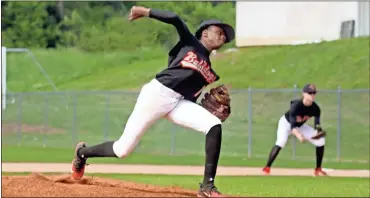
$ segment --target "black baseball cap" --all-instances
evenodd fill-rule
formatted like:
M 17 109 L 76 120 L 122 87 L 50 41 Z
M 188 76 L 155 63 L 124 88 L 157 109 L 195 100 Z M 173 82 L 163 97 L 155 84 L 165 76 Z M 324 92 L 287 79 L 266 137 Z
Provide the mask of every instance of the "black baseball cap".
M 315 92 L 317 92 L 317 89 L 315 85 L 313 84 L 306 84 L 303 88 L 303 90 L 302 91 L 306 93 Z
M 219 27 L 223 29 L 226 38 L 225 43 L 229 43 L 230 41 L 234 40 L 235 36 L 235 32 L 233 27 L 230 25 L 222 22 L 218 20 L 213 19 L 211 20 L 203 21 L 198 28 L 195 34 L 196 38 L 199 39 L 201 38 L 202 31 L 212 25 L 218 26 Z

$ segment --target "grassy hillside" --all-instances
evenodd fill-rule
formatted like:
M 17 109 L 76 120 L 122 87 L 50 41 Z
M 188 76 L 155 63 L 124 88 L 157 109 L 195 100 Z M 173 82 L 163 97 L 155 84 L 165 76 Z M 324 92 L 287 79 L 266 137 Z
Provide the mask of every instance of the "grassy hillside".
M 369 88 L 369 37 L 298 46 L 261 47 L 240 49 L 236 52 L 221 54 L 213 58 L 213 66 L 221 77 L 222 83 L 229 83 L 238 88 L 254 87 L 263 88 L 290 88 L 295 84 L 301 86 L 308 82 L 314 82 L 321 88 L 335 88 L 339 85 L 344 88 Z M 58 90 L 100 90 L 133 89 L 138 87 L 153 77 L 155 73 L 166 67 L 167 52 L 159 47 L 155 49 L 137 49 L 133 52 L 99 53 L 86 53 L 71 49 L 54 51 L 32 50 L 32 52 L 55 83 Z M 28 91 L 43 91 L 52 90 L 52 88 L 30 57 L 24 53 L 10 53 L 7 58 L 8 62 L 8 87 L 11 92 Z

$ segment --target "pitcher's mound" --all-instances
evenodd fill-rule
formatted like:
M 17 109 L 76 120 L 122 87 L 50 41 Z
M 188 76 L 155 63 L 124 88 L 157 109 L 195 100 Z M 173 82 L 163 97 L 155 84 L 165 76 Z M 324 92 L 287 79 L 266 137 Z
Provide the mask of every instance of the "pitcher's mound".
M 186 190 L 176 187 L 163 187 L 151 185 L 140 184 L 118 180 L 110 179 L 106 179 L 89 176 L 85 176 L 85 178 L 78 181 L 73 180 L 69 175 L 43 175 L 36 173 L 32 173 L 31 175 L 25 176 L 2 176 L 2 196 L 7 197 L 192 197 L 196 196 L 196 191 L 190 190 Z

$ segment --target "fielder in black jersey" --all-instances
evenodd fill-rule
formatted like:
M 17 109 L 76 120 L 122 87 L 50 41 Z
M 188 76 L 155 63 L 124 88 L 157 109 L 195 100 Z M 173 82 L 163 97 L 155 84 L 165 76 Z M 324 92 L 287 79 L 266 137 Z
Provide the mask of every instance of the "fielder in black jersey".
M 314 102 L 316 93 L 317 93 L 316 86 L 312 84 L 307 84 L 303 89 L 303 97 L 300 99 L 294 100 L 290 102 L 290 109 L 283 115 L 281 117 L 278 123 L 277 135 L 277 139 L 275 145 L 272 149 L 269 156 L 267 163 L 263 170 L 268 175 L 273 162 L 276 158 L 281 149 L 286 145 L 288 138 L 291 134 L 295 135 L 300 142 L 308 141 L 312 144 L 316 146 L 316 157 L 317 159 L 316 168 L 314 172 L 315 176 L 323 175 L 327 175 L 321 168 L 324 151 L 325 140 L 324 136 L 319 139 L 312 139 L 312 137 L 316 135 L 317 129 L 321 129 L 320 124 L 320 120 L 321 110 L 317 103 Z M 314 117 L 314 128 L 310 127 L 304 123 L 312 117 Z
M 201 184 L 198 196 L 213 197 L 223 197 L 214 184 L 221 147 L 222 131 L 222 123 L 220 119 L 201 106 L 195 103 L 204 88 L 208 85 L 216 81 L 220 78 L 212 68 L 209 58 L 211 51 L 218 49 L 225 44 L 233 40 L 235 36 L 234 29 L 229 25 L 216 20 L 211 20 L 203 22 L 194 34 L 191 33 L 185 23 L 173 12 L 134 6 L 131 10 L 129 17 L 131 21 L 144 17 L 148 17 L 167 24 L 173 25 L 177 30 L 179 37 L 179 41 L 168 54 L 168 67 L 159 73 L 149 82 L 144 85 L 141 90 L 135 105 L 134 109 L 126 123 L 123 133 L 118 140 L 105 142 L 94 146 L 88 147 L 86 143 L 82 142 L 77 145 L 75 151 L 75 156 L 72 162 L 72 177 L 77 180 L 82 178 L 84 174 L 86 162 L 88 158 L 100 157 L 106 157 L 125 158 L 131 153 L 147 130 L 159 119 L 164 118 L 178 125 L 204 133 L 206 137 L 205 148 L 206 158 L 203 183 Z

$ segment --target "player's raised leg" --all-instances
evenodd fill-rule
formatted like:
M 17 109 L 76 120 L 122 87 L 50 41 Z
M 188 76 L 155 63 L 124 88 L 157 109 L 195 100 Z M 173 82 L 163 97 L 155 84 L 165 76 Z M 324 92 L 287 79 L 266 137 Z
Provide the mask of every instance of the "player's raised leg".
M 205 161 L 204 178 L 199 191 L 198 196 L 203 197 L 221 197 L 221 193 L 217 189 L 214 184 L 215 179 L 216 175 L 219 157 L 221 149 L 222 135 L 222 125 L 220 120 L 215 116 L 201 106 L 195 103 L 191 102 L 187 100 L 181 100 L 177 106 L 165 117 L 174 123 L 184 127 L 192 129 L 203 133 L 206 135 L 205 150 L 206 157 Z
M 76 146 L 75 155 L 72 164 L 72 177 L 77 180 L 83 177 L 86 161 L 88 158 L 101 157 L 107 157 L 124 158 L 130 154 L 136 146 L 148 128 L 157 120 L 162 117 L 173 109 L 174 109 L 181 97 L 180 95 L 164 86 L 154 79 L 148 84 L 144 85 L 139 95 L 133 111 L 130 116 L 125 126 L 124 131 L 120 138 L 116 141 L 109 141 L 93 146 L 89 147 L 84 143 L 80 143 Z
M 314 173 L 317 176 L 325 176 L 328 174 L 322 170 L 322 162 L 324 155 L 325 141 L 325 137 L 315 140 L 310 138 L 312 137 L 316 134 L 315 129 L 311 127 L 308 125 L 305 124 L 299 128 L 302 134 L 309 142 L 315 146 L 316 146 L 316 167 Z
M 264 172 L 267 174 L 269 174 L 272 165 L 279 153 L 282 148 L 285 147 L 286 144 L 288 140 L 288 138 L 291 132 L 290 124 L 287 120 L 283 114 L 278 123 L 277 132 L 277 137 L 276 142 L 273 148 L 271 149 L 266 166 L 263 168 L 263 172 Z

